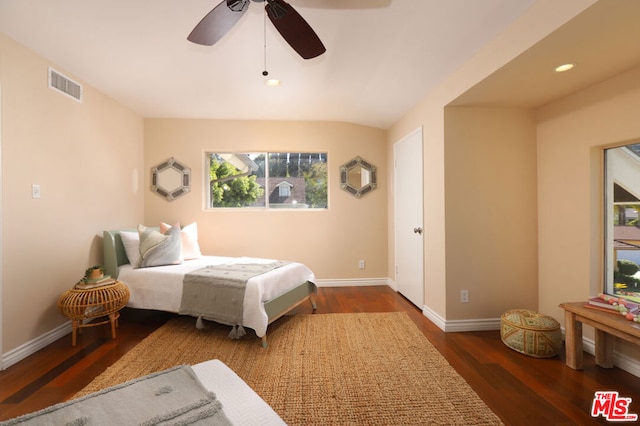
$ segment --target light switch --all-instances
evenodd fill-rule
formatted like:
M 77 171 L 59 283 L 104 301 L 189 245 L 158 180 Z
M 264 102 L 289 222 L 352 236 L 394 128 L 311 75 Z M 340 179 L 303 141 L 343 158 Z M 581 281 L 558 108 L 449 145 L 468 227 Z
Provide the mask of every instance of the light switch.
M 32 198 L 36 199 L 41 198 L 41 188 L 39 184 L 32 184 Z

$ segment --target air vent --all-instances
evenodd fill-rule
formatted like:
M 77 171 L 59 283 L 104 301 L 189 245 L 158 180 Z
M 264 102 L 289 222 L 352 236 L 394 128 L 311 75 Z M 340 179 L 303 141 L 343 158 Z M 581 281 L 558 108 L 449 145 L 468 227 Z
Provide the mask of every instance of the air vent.
M 49 67 L 49 87 L 56 90 L 61 92 L 77 101 L 81 102 L 82 98 L 82 86 L 55 70 Z

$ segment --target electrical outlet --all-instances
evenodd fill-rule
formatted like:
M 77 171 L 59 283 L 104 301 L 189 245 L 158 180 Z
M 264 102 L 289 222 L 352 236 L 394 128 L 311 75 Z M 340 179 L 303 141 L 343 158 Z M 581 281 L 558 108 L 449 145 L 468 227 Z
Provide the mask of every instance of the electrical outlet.
M 469 301 L 469 291 L 467 290 L 461 290 L 460 295 L 460 302 L 463 303 L 468 303 Z
M 365 269 L 365 260 L 359 260 L 359 269 Z

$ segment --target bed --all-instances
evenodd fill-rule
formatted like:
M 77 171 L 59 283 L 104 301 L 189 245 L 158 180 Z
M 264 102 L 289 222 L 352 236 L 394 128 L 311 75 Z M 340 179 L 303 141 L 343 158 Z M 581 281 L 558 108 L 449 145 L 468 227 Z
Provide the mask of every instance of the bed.
M 223 410 L 233 425 L 284 425 L 285 423 L 271 407 L 245 382 L 232 370 L 220 360 L 210 360 L 191 366 L 205 389 L 213 391 L 222 404 Z
M 66 402 L 51 406 L 39 411 L 1 422 L 0 425 L 14 426 L 21 425 L 64 424 L 120 425 L 137 424 L 159 425 L 163 424 L 225 424 L 249 426 L 254 425 L 286 425 L 279 415 L 232 370 L 220 360 L 214 359 L 191 366 L 180 366 L 127 382 Z M 221 408 L 222 416 L 218 414 Z
M 128 239 L 139 230 L 134 229 L 104 230 L 104 264 L 107 274 L 126 284 L 130 290 L 130 297 L 127 306 L 131 308 L 157 310 L 177 313 L 181 313 L 181 301 L 183 294 L 183 281 L 186 275 L 211 265 L 256 264 L 268 264 L 275 260 L 245 257 L 195 256 L 183 261 L 179 264 L 137 268 L 130 263 L 127 252 L 132 253 Z M 289 262 L 282 266 L 248 279 L 244 296 L 241 326 L 253 329 L 262 342 L 263 347 L 267 347 L 267 329 L 268 325 L 302 303 L 309 302 L 315 311 L 316 307 L 314 296 L 317 292 L 314 273 L 306 266 L 297 262 Z M 204 319 L 217 321 L 217 319 L 204 316 Z M 147 228 L 155 230 L 159 228 Z

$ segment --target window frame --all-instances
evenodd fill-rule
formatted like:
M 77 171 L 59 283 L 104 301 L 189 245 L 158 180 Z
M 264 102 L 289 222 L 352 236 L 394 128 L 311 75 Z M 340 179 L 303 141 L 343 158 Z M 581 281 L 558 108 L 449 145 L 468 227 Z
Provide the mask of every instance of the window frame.
M 329 209 L 329 202 L 330 196 L 329 192 L 330 182 L 328 151 L 323 151 L 319 152 L 301 151 L 259 150 L 204 150 L 204 211 L 229 210 L 250 210 L 259 211 L 282 210 L 311 211 L 324 211 Z M 235 207 L 212 206 L 212 195 L 210 174 L 211 156 L 216 154 L 221 154 L 225 155 L 230 154 L 247 155 L 254 159 L 262 155 L 265 157 L 264 166 L 264 177 L 259 177 L 264 180 L 263 193 L 264 204 Z M 322 159 L 313 161 L 313 163 L 322 163 L 326 164 L 326 173 L 324 177 L 326 184 L 326 206 L 314 207 L 306 203 L 307 199 L 305 193 L 305 202 L 296 205 L 295 201 L 291 205 L 281 206 L 277 203 L 270 202 L 269 195 L 272 191 L 277 190 L 277 195 L 280 195 L 279 184 L 273 184 L 269 187 L 270 179 L 278 178 L 269 175 L 269 163 L 272 154 L 307 154 L 320 157 Z M 293 196 L 293 190 L 289 191 Z M 307 187 L 305 179 L 305 189 Z
M 603 200 L 604 204 L 603 221 L 604 254 L 603 265 L 603 282 L 602 291 L 607 294 L 624 297 L 640 303 L 640 296 L 628 295 L 624 287 L 619 287 L 616 278 L 615 274 L 618 267 L 618 260 L 625 259 L 629 260 L 629 256 L 620 256 L 620 252 L 625 250 L 624 246 L 632 247 L 636 244 L 628 244 L 621 240 L 616 242 L 616 226 L 621 226 L 617 221 L 626 216 L 616 212 L 616 206 L 626 209 L 636 209 L 636 212 L 640 211 L 640 198 L 631 194 L 622 181 L 629 183 L 629 178 L 635 182 L 640 176 L 640 140 L 633 143 L 604 149 L 603 158 L 604 165 L 603 176 Z M 616 201 L 615 197 L 617 185 L 621 189 L 617 191 L 626 191 L 637 200 Z M 632 145 L 637 145 L 637 150 L 629 149 Z M 631 177 L 627 175 L 630 173 L 639 175 Z M 629 167 L 635 170 L 629 172 Z M 635 251 L 640 251 L 639 245 Z M 620 169 L 628 167 L 625 171 Z M 627 225 L 626 221 L 622 226 Z

